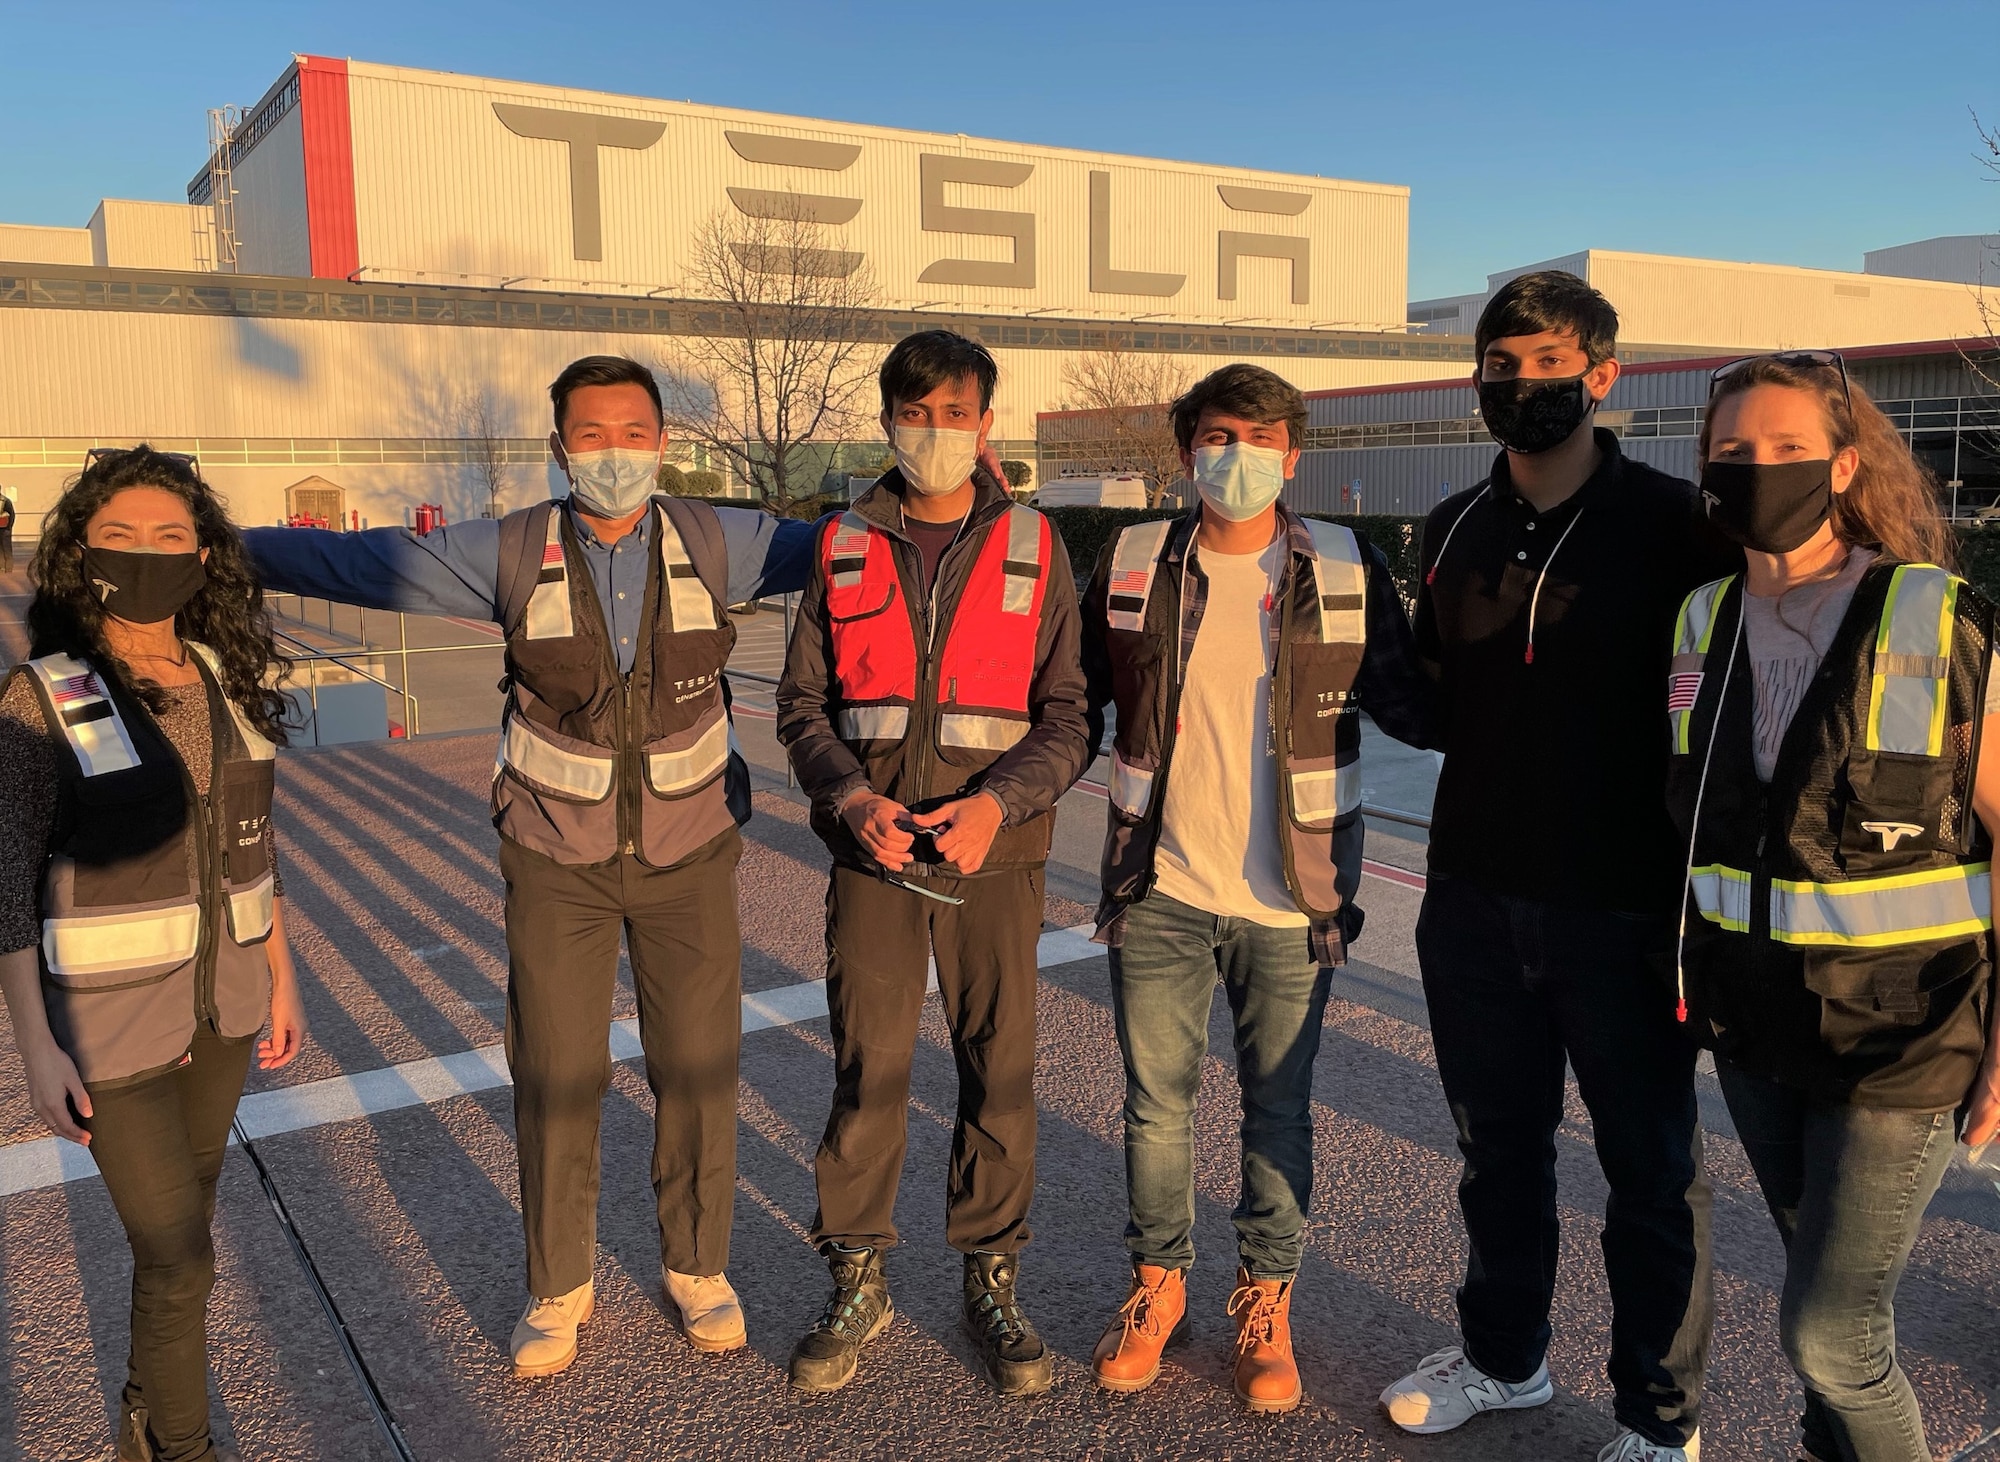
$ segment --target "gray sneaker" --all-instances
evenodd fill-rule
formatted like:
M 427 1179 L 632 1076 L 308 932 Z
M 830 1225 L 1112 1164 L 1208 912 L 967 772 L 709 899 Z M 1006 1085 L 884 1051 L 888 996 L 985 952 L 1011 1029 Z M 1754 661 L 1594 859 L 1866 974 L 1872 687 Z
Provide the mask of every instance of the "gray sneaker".
M 1393 1422 L 1412 1434 L 1432 1434 L 1453 1430 L 1485 1411 L 1532 1408 L 1549 1402 L 1554 1393 L 1545 1364 L 1523 1383 L 1509 1383 L 1488 1375 L 1470 1362 L 1460 1347 L 1451 1347 L 1423 1358 L 1416 1370 L 1385 1390 L 1379 1399 Z

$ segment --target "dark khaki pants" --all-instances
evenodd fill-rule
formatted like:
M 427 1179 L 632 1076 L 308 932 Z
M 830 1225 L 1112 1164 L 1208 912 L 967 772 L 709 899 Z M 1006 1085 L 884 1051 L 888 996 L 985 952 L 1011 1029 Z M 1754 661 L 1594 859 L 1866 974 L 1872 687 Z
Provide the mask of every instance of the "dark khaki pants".
M 828 997 L 837 1089 L 815 1165 L 819 1203 L 812 1240 L 849 1246 L 892 1247 L 899 1239 L 892 1215 L 904 1159 L 911 1069 L 926 985 L 927 961 L 933 954 L 960 1083 L 947 1188 L 947 1242 L 960 1251 L 1016 1252 L 1030 1240 L 1027 1218 L 1034 1188 L 1036 993 L 1043 900 L 1043 870 L 1009 870 L 967 879 L 929 878 L 923 885 L 965 900 L 961 906 L 946 905 L 864 873 L 835 867 L 828 894 Z
M 735 877 L 742 840 L 733 827 L 673 869 L 651 869 L 629 855 L 597 868 L 568 867 L 501 839 L 510 971 L 506 1040 L 514 1097 L 529 1289 L 537 1297 L 561 1296 L 592 1277 L 600 1180 L 599 1121 L 611 1074 L 608 1037 L 621 928 L 630 954 L 647 1079 L 657 1103 L 652 1171 L 664 1264 L 677 1272 L 713 1276 L 727 1265 L 735 1177 L 737 1064 L 740 1041 L 740 956 Z

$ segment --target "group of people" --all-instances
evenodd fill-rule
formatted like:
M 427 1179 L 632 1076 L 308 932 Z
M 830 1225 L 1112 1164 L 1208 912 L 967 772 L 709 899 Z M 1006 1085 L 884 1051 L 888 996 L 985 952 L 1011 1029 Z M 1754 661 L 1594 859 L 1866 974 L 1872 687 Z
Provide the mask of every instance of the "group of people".
M 1053 1368 L 1019 1286 L 1035 1179 L 1036 954 L 1054 809 L 1112 732 L 1099 925 L 1123 1066 L 1129 1289 L 1090 1358 L 1097 1385 L 1141 1392 L 1191 1328 L 1194 1113 L 1216 984 L 1227 993 L 1243 1122 L 1233 1319 L 1235 1394 L 1254 1412 L 1287 1412 L 1304 1394 L 1289 1329 L 1313 1184 L 1312 1084 L 1331 976 L 1362 932 L 1361 722 L 1443 755 L 1417 942 L 1441 1081 L 1464 1157 L 1460 1337 L 1383 1391 L 1389 1419 L 1418 1434 L 1545 1402 L 1558 1242 L 1554 1143 L 1572 1070 L 1604 1170 L 1615 1426 L 1599 1462 L 1696 1459 L 1711 1313 L 1709 1205 L 1694 1075 L 1704 1045 L 1788 1253 L 1780 1331 L 1807 1393 L 1801 1449 L 1818 1462 L 1913 1462 L 1930 1454 L 1894 1345 L 1893 1292 L 1956 1138 L 1983 1144 L 2000 1124 L 1991 988 L 1991 832 L 2000 816 L 1993 607 L 1956 575 L 1930 486 L 1901 439 L 1829 351 L 1757 356 L 1715 373 L 1695 487 L 1630 460 L 1592 417 L 1618 377 L 1613 308 L 1578 278 L 1550 270 L 1509 282 L 1479 320 L 1475 386 L 1500 454 L 1489 479 L 1443 502 L 1424 527 L 1414 623 L 1378 547 L 1282 501 L 1305 438 L 1302 394 L 1260 366 L 1223 366 L 1172 404 L 1190 509 L 1116 533 L 1079 592 L 1060 535 L 1010 494 L 987 449 L 998 368 L 981 345 L 942 329 L 905 337 L 881 365 L 882 420 L 897 466 L 850 507 L 813 525 L 656 493 L 664 436 L 657 383 L 643 364 L 603 355 L 574 362 L 549 389 L 566 498 L 430 532 L 233 529 L 192 461 L 143 447 L 96 455 L 47 520 L 35 559 L 30 651 L 0 701 L 0 973 L 35 1110 L 95 1155 L 134 1249 L 132 1341 L 119 1458 L 211 1457 L 203 1356 L 215 1178 L 248 1061 L 289 1062 L 305 1036 L 268 816 L 282 708 L 261 585 L 378 608 L 492 620 L 505 632 L 506 706 L 492 787 L 510 960 L 505 1038 L 514 1091 L 528 1298 L 510 1346 L 523 1377 L 571 1366 L 593 1307 L 599 1118 L 622 928 L 656 1118 L 653 1170 L 667 1311 L 696 1350 L 730 1351 L 747 1338 L 729 1267 L 740 1012 L 736 871 L 750 780 L 730 734 L 731 604 L 802 590 L 777 701 L 777 729 L 830 855 L 826 983 L 835 1070 L 811 1231 L 831 1285 L 789 1363 L 800 1391 L 840 1389 L 894 1313 L 887 1276 L 918 1026 L 933 960 L 959 1080 L 944 1237 L 963 1257 L 963 1323 L 1000 1393 L 1046 1391 Z

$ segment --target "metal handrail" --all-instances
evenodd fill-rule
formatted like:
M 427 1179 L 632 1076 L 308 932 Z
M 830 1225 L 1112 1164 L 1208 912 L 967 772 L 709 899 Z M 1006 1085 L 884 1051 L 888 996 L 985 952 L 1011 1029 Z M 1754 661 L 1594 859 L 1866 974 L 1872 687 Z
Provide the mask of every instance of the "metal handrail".
M 1430 817 L 1402 810 L 1382 807 L 1364 803 L 1360 809 L 1365 816 L 1405 824 L 1428 831 L 1432 825 Z
M 319 740 L 317 663 L 323 662 L 338 663 L 367 681 L 402 696 L 405 710 L 404 727 L 406 739 L 419 734 L 420 702 L 408 689 L 408 668 L 406 659 L 403 666 L 403 685 L 396 686 L 361 666 L 349 664 L 348 660 L 356 655 L 365 655 L 367 651 L 332 653 L 321 651 L 283 630 L 273 630 L 273 637 L 299 647 L 307 653 L 286 656 L 293 664 L 304 663 L 312 665 L 309 694 L 313 713 L 315 745 Z

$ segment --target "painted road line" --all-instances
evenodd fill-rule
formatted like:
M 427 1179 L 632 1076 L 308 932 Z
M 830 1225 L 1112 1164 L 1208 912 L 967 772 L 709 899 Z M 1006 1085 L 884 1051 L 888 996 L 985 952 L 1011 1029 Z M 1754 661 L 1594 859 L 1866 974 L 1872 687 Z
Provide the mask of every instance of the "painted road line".
M 502 1045 L 494 1045 L 244 1096 L 237 1117 L 252 1140 L 344 1122 L 511 1085 Z M 0 1197 L 52 1187 L 98 1174 L 87 1149 L 51 1136 L 0 1147 Z M 809 981 L 742 996 L 742 1028 L 745 1033 L 796 1025 L 828 1014 L 824 981 Z M 1046 969 L 1101 955 L 1103 950 L 1089 941 L 1090 924 L 1043 933 L 1038 943 L 1038 967 Z M 608 1046 L 613 1060 L 634 1060 L 643 1054 L 636 1018 L 613 1022 Z M 934 967 L 926 988 L 937 989 Z
M 1427 888 L 1426 874 L 1364 858 L 1362 869 L 1364 875 L 1420 891 Z M 1104 801 L 1109 794 L 1105 784 L 1081 778 L 1072 789 Z

